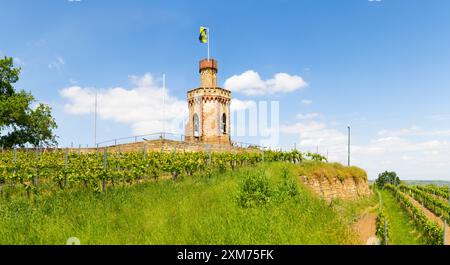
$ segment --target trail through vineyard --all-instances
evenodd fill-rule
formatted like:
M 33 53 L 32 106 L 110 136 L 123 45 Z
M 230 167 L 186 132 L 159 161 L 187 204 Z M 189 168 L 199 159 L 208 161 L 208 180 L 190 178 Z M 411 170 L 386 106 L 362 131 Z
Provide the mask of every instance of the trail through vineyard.
M 435 214 L 425 207 L 420 203 L 414 199 L 409 195 L 405 193 L 405 195 L 407 195 L 413 204 L 421 209 L 426 216 L 431 220 L 439 224 L 440 227 L 443 227 L 444 222 L 443 221 L 440 217 L 436 216 Z M 445 245 L 450 245 L 450 227 L 447 223 L 446 227 L 446 231 L 445 236 L 446 240 L 445 241 Z
M 377 236 L 375 235 L 376 231 L 376 214 L 371 212 L 363 214 L 363 215 L 354 225 L 354 230 L 358 233 L 361 244 L 368 244 L 369 240 Z

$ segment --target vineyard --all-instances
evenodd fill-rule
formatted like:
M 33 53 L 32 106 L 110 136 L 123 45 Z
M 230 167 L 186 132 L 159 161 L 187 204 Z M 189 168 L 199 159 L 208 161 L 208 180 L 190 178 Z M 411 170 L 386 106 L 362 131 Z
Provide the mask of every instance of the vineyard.
M 140 161 L 156 160 L 158 165 L 157 181 L 153 180 L 150 171 L 144 170 L 130 174 L 108 176 L 105 192 L 102 192 L 102 175 L 93 180 L 94 174 L 101 174 L 104 162 L 102 153 L 85 155 L 68 154 L 66 175 L 57 176 L 58 167 L 44 172 L 42 168 L 34 185 L 32 179 L 27 181 L 36 188 L 29 198 L 20 180 L 10 178 L 3 184 L 4 192 L 0 205 L 0 244 L 65 244 L 68 237 L 78 237 L 83 244 L 357 244 L 354 233 L 349 226 L 352 218 L 344 218 L 328 204 L 299 183 L 298 168 L 311 163 L 319 165 L 324 163 L 309 161 L 308 155 L 301 162 L 291 154 L 267 153 L 234 155 L 217 153 L 207 154 L 195 153 L 177 154 L 178 158 L 197 162 L 195 168 L 187 167 L 183 163 L 176 180 L 172 180 L 172 168 L 164 169 L 163 164 L 172 162 L 173 154 L 147 153 L 132 153 L 119 155 L 107 154 L 106 171 L 108 175 L 115 172 L 126 171 L 134 172 Z M 46 156 L 61 168 L 65 169 L 65 151 L 58 153 L 41 155 L 41 159 Z M 91 169 L 79 165 L 97 164 L 99 173 L 93 173 Z M 17 153 L 16 162 L 27 157 L 36 158 L 30 154 Z M 16 194 L 8 195 L 7 189 L 14 189 Z M 120 161 L 116 168 L 111 167 L 116 160 Z M 78 174 L 73 174 L 75 164 L 78 168 Z M 230 156 L 226 163 L 222 163 L 225 156 Z M 16 174 L 24 171 L 17 166 Z M 37 172 L 31 171 L 30 179 Z M 79 179 L 88 175 L 91 179 Z M 352 211 L 355 207 L 346 207 Z
M 34 150 L 15 150 L 3 151 L 0 158 L 0 187 L 2 194 L 9 191 L 24 191 L 28 196 L 41 192 L 58 189 L 81 188 L 88 189 L 98 192 L 105 192 L 109 187 L 129 185 L 149 181 L 156 181 L 161 178 L 171 178 L 175 180 L 182 176 L 192 176 L 196 174 L 210 175 L 213 168 L 221 171 L 230 170 L 244 166 L 252 166 L 263 161 L 270 162 L 282 161 L 293 163 L 298 163 L 304 160 L 324 161 L 325 158 L 317 154 L 308 153 L 304 154 L 296 150 L 290 152 L 270 151 L 232 153 L 228 152 L 173 152 L 169 153 L 161 152 L 146 152 L 144 148 L 142 152 L 107 152 L 106 148 L 100 151 L 92 153 L 81 153 L 67 149 L 50 151 Z
M 401 207 L 401 211 L 403 211 L 414 224 L 414 228 L 409 228 L 410 232 L 417 230 L 421 235 L 420 237 L 422 242 L 426 244 L 436 245 L 449 244 L 448 227 L 445 223 L 449 221 L 450 208 L 448 200 L 448 191 L 447 187 L 440 187 L 432 185 L 425 185 L 427 186 L 401 184 L 397 186 L 388 184 L 383 188 L 386 190 L 394 197 L 396 201 Z M 383 228 L 380 227 L 377 231 L 378 234 L 382 235 Z M 381 218 L 385 218 L 384 213 L 380 214 Z M 408 224 L 402 224 L 405 226 Z
M 342 217 L 333 217 L 338 223 L 324 221 L 339 212 L 340 202 L 331 207 L 314 196 L 295 180 L 295 176 L 308 175 L 312 173 L 337 179 L 356 178 L 365 172 L 352 167 L 348 168 L 334 163 L 326 163 L 325 157 L 314 153 L 305 153 L 295 150 L 288 152 L 255 149 L 244 152 L 169 152 L 147 151 L 119 152 L 105 148 L 89 152 L 80 152 L 75 149 L 21 149 L 3 150 L 0 157 L 0 212 L 2 227 L 15 227 L 10 230 L 0 230 L 0 238 L 2 242 L 34 243 L 61 242 L 65 236 L 81 233 L 89 243 L 122 242 L 137 243 L 228 243 L 281 242 L 327 244 L 331 242 L 340 243 L 356 243 L 348 230 L 351 223 L 342 223 Z M 373 235 L 379 238 L 381 244 L 426 244 L 435 245 L 448 244 L 450 228 L 444 228 L 450 220 L 449 188 L 432 185 L 387 185 L 379 192 L 380 204 L 375 215 Z M 127 220 L 126 227 L 132 219 L 140 220 L 130 233 L 141 231 L 143 223 L 161 231 L 161 234 L 146 230 L 147 235 L 143 238 L 109 238 L 107 242 L 97 236 L 98 227 L 117 219 L 118 214 Z M 228 237 L 217 237 L 211 242 L 215 235 L 192 237 L 192 225 L 180 225 L 181 220 L 190 220 L 200 227 L 209 227 L 212 221 L 223 236 L 233 229 L 227 225 L 241 226 L 244 218 L 253 215 L 243 229 L 237 229 L 231 241 L 223 241 Z M 261 229 L 270 222 L 282 241 L 273 241 L 264 234 L 253 230 L 256 224 Z M 29 237 L 17 237 L 11 234 L 14 229 L 26 231 L 36 234 L 32 242 Z M 100 224 L 92 221 L 98 210 L 99 204 L 105 217 Z M 145 216 L 159 216 L 154 221 L 144 220 L 140 209 L 152 209 Z M 375 194 L 366 201 L 357 200 L 355 205 L 359 203 L 368 207 L 368 203 L 375 205 Z M 311 222 L 308 229 L 294 224 L 305 218 Z M 222 212 L 232 213 L 225 223 L 219 221 Z M 37 231 L 53 229 L 50 238 Z M 61 218 L 67 221 L 49 229 L 48 223 L 58 223 Z M 340 230 L 340 240 L 331 233 L 337 226 Z M 321 238 L 305 237 L 305 233 L 319 233 Z M 290 240 L 290 232 L 298 234 L 298 238 Z M 117 235 L 118 231 L 112 233 L 108 225 L 104 232 Z M 225 209 L 204 211 L 212 206 Z M 171 233 L 170 229 L 176 229 L 179 237 Z M 322 231 L 329 231 L 331 236 L 324 236 Z M 347 211 L 354 212 L 353 206 L 348 206 Z M 245 239 L 245 233 L 256 237 Z M 118 229 L 123 229 L 124 224 L 117 224 Z M 30 228 L 30 218 L 35 224 Z M 381 204 L 382 196 L 387 204 Z M 88 222 L 96 223 L 93 228 Z M 315 218 L 325 218 L 318 222 Z M 111 213 L 105 209 L 114 209 Z M 71 209 L 70 213 L 63 209 Z

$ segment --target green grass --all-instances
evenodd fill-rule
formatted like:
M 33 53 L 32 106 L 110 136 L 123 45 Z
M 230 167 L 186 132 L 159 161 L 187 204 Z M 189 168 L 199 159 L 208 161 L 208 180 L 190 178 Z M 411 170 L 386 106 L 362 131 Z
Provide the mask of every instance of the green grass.
M 308 176 L 325 177 L 329 179 L 337 178 L 341 180 L 341 181 L 348 178 L 352 178 L 356 181 L 367 181 L 367 173 L 362 169 L 358 167 L 354 166 L 348 167 L 343 165 L 339 163 L 329 163 L 313 161 L 304 161 L 297 169 L 298 174 L 304 176 Z
M 421 234 L 416 230 L 412 219 L 408 215 L 401 207 L 398 203 L 393 195 L 389 191 L 383 190 L 382 192 L 381 190 L 383 207 L 386 213 L 388 220 L 390 224 L 390 236 L 391 238 L 389 244 L 392 245 L 413 245 L 424 244 L 423 240 L 421 240 Z
M 344 220 L 348 223 L 353 223 L 359 220 L 362 214 L 367 213 L 376 213 L 376 206 L 378 198 L 376 194 L 372 194 L 372 195 L 352 201 L 346 200 L 337 200 L 333 201 L 333 207 Z
M 258 166 L 219 173 L 215 172 L 210 179 L 202 176 L 186 177 L 174 182 L 170 180 L 111 189 L 104 194 L 98 194 L 87 191 L 61 191 L 55 194 L 34 196 L 29 200 L 24 196 L 15 196 L 8 199 L 0 199 L 0 244 L 64 244 L 69 237 L 78 237 L 82 244 L 353 244 L 357 242 L 357 238 L 344 217 L 322 200 L 312 194 L 298 182 L 295 165 L 283 163 L 266 163 Z M 270 188 L 275 191 L 281 180 L 281 173 L 286 166 L 291 178 L 297 182 L 300 193 L 295 197 L 281 200 L 274 197 L 267 203 L 248 208 L 239 207 L 237 199 L 243 181 L 249 172 L 265 172 L 270 182 Z

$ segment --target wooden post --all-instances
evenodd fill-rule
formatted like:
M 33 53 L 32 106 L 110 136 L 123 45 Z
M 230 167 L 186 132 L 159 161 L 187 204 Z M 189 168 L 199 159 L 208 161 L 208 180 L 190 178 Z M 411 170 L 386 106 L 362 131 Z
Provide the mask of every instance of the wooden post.
M 209 145 L 209 149 L 208 147 L 209 151 L 209 164 L 211 164 L 212 160 L 212 145 Z
M 119 161 L 118 165 L 118 169 L 120 172 L 121 168 L 120 166 L 121 152 L 121 146 L 119 146 L 118 149 L 118 155 L 119 159 L 118 163 Z
M 16 147 L 14 144 L 14 161 L 13 159 L 14 163 L 14 173 L 16 173 L 16 154 L 17 150 L 16 152 Z
M 67 173 L 68 159 L 68 148 L 66 148 L 65 155 L 65 170 Z M 67 183 L 67 177 L 65 172 L 64 177 L 64 188 L 66 187 Z
M 36 169 L 36 174 L 34 178 L 33 176 L 33 183 L 36 187 L 37 183 L 37 180 L 39 172 L 39 167 L 38 163 L 39 159 L 38 147 L 35 147 L 35 152 L 36 166 L 35 171 Z
M 102 179 L 102 191 L 105 192 L 106 190 L 106 181 L 105 177 L 106 178 L 107 162 L 107 147 L 104 147 L 104 155 L 103 164 L 105 176 Z
M 443 245 L 445 245 L 446 239 L 446 228 L 447 222 L 445 218 L 444 219 L 443 235 Z
M 385 217 L 384 222 L 384 239 L 385 245 L 388 245 L 387 230 L 387 222 Z
M 143 148 L 143 154 L 145 160 L 146 158 L 146 145 L 144 141 Z

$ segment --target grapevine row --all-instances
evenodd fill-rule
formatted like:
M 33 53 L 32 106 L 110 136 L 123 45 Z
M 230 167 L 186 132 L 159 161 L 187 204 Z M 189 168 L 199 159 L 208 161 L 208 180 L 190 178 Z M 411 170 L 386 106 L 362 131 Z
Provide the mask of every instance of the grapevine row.
M 435 214 L 442 217 L 448 221 L 450 221 L 449 215 L 450 211 L 450 207 L 447 202 L 441 200 L 422 190 L 415 186 L 400 185 L 398 188 L 404 192 L 407 192 L 414 196 L 412 197 L 420 202 L 424 206 Z
M 449 192 L 448 187 L 440 187 L 433 185 L 418 185 L 414 186 L 421 190 L 428 193 L 433 194 L 443 199 L 448 200 L 449 196 Z
M 113 152 L 108 153 L 105 148 L 104 153 L 79 153 L 60 150 L 54 152 L 7 151 L 3 152 L 0 158 L 0 187 L 6 183 L 12 186 L 19 184 L 25 189 L 28 195 L 32 192 L 35 192 L 38 185 L 45 185 L 52 188 L 57 187 L 62 188 L 79 185 L 92 188 L 96 191 L 105 191 L 107 186 L 122 185 L 138 183 L 152 179 L 156 180 L 163 176 L 170 176 L 173 180 L 182 175 L 191 176 L 197 173 L 208 175 L 214 168 L 222 171 L 242 166 L 251 166 L 263 161 L 284 161 L 294 163 L 299 163 L 308 157 L 313 160 L 325 160 L 319 155 L 304 154 L 296 150 L 289 152 L 273 151 L 237 153 L 177 152 L 170 153 L 156 152 L 130 152 L 125 153 Z
M 390 238 L 390 227 L 388 219 L 384 210 L 383 209 L 379 209 L 378 214 L 376 220 L 376 236 L 380 239 L 381 245 L 387 245 Z
M 403 208 L 409 214 L 416 224 L 423 232 L 427 243 L 431 245 L 443 245 L 443 229 L 439 225 L 434 222 L 430 221 L 422 211 L 412 203 L 410 199 L 404 194 L 400 190 L 400 189 L 390 184 L 385 185 L 385 187 L 392 192 L 397 200 Z

